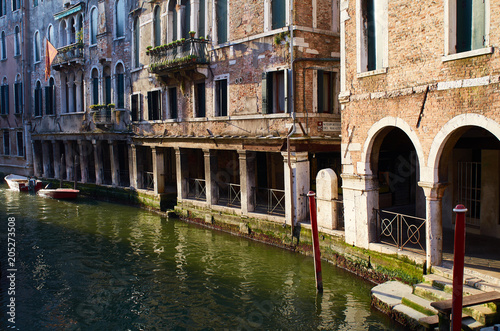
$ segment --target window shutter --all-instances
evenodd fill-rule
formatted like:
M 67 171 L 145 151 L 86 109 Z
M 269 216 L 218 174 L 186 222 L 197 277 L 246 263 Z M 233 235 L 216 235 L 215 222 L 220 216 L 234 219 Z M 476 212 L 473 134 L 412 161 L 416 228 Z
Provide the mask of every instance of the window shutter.
M 5 114 L 9 114 L 9 86 L 7 85 L 4 86 L 5 94 Z
M 217 13 L 216 11 L 217 25 L 217 35 L 218 43 L 225 43 L 227 40 L 227 0 L 218 0 L 217 3 L 216 7 Z
M 131 120 L 133 121 L 137 121 L 138 119 L 138 96 L 139 95 L 135 94 L 131 96 Z
M 227 80 L 222 80 L 220 85 L 221 87 L 221 97 L 220 95 L 221 112 L 220 116 L 228 116 L 228 109 L 227 98 L 228 96 L 227 91 L 228 85 Z
M 263 114 L 267 114 L 269 113 L 268 108 L 268 104 L 267 85 L 268 84 L 267 77 L 267 73 L 263 72 L 265 73 L 262 73 L 262 112 Z
M 161 120 L 162 118 L 162 109 L 161 105 L 162 105 L 161 99 L 162 95 L 161 91 L 156 91 L 156 120 Z
M 118 96 L 117 99 L 117 103 L 116 107 L 120 109 L 122 109 L 125 107 L 124 102 L 124 74 L 120 73 L 121 74 L 117 74 L 117 92 Z
M 98 78 L 93 78 L 93 104 L 99 104 L 99 85 Z
M 43 89 L 45 89 L 45 105 L 46 113 L 47 115 L 51 114 L 51 93 L 50 88 L 51 87 L 47 86 Z
M 324 78 L 324 71 L 322 70 L 317 70 L 317 112 L 319 113 L 323 113 L 324 111 L 324 101 L 323 103 L 324 97 L 324 84 L 323 86 Z
M 150 90 L 147 94 L 148 102 L 148 120 L 153 120 L 153 94 Z
M 457 35 L 456 38 L 456 51 L 457 53 L 471 50 L 472 24 L 472 5 L 471 0 L 457 0 L 456 7 L 456 23 L 457 21 L 456 30 Z
M 485 5 L 484 0 L 472 0 L 472 39 L 471 43 L 472 45 L 472 49 L 479 49 L 485 46 Z
M 285 26 L 286 22 L 286 9 L 285 0 L 271 0 L 272 20 L 272 29 L 275 29 L 280 28 Z
M 111 103 L 111 76 L 106 76 L 105 79 L 105 103 L 106 105 Z

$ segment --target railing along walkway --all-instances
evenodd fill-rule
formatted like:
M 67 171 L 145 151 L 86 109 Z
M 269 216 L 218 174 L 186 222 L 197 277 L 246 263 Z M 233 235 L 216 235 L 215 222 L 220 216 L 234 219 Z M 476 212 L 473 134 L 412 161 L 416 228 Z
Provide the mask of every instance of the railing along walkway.
M 377 231 L 379 236 L 380 242 L 396 246 L 399 249 L 407 248 L 407 249 L 426 253 L 425 252 L 425 227 L 426 219 L 394 212 L 385 210 L 376 210 L 378 216 Z

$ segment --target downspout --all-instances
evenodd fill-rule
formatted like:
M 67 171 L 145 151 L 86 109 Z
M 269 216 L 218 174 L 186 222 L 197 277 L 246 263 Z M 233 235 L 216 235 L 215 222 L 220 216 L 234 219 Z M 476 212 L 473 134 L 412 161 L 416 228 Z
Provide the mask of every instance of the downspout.
M 290 0 L 289 22 L 290 40 L 290 47 L 291 71 L 290 76 L 292 84 L 291 95 L 289 99 L 291 100 L 291 108 L 292 126 L 287 136 L 287 162 L 289 170 L 289 183 L 291 199 L 290 198 L 291 204 L 290 214 L 291 224 L 291 241 L 293 245 L 294 228 L 295 208 L 293 181 L 293 172 L 291 162 L 290 138 L 296 131 L 295 115 L 294 98 L 295 87 L 294 76 L 294 63 L 293 42 L 294 38 L 293 33 L 293 20 L 294 4 L 294 0 Z
M 23 123 L 25 146 L 26 168 L 31 167 L 34 172 L 33 148 L 31 136 L 31 116 L 29 104 L 30 103 L 31 89 L 30 68 L 31 64 L 29 62 L 30 57 L 28 51 L 28 47 L 26 41 L 29 32 L 28 27 L 27 19 L 29 16 L 29 4 L 26 4 L 23 0 L 22 5 L 22 16 L 20 36 L 22 46 L 20 46 L 22 54 L 21 63 L 23 69 L 21 72 L 22 78 L 21 76 L 23 99 L 23 103 L 22 107 L 23 115 L 22 114 Z

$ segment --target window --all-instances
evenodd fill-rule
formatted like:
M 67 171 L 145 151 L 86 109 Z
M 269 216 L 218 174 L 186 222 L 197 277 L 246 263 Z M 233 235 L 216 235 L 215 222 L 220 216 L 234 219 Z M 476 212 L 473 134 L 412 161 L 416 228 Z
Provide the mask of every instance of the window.
M 271 1 L 272 23 L 272 29 L 276 29 L 284 27 L 286 23 L 286 7 L 285 0 L 273 0 Z
M 125 85 L 124 76 L 124 71 L 123 66 L 122 64 L 118 64 L 116 68 L 116 108 L 119 109 L 124 109 L 125 107 L 125 94 L 124 83 Z
M 160 90 L 156 90 L 154 91 L 149 91 L 148 94 L 148 120 L 152 121 L 157 120 L 161 120 L 161 92 Z
M 97 8 L 93 8 L 91 11 L 90 20 L 90 43 L 91 45 L 95 45 L 97 42 L 98 19 L 98 17 Z
M 54 34 L 54 29 L 52 25 L 49 25 L 47 29 L 47 38 L 50 43 L 55 46 L 56 44 L 56 42 Z
M 3 139 L 4 155 L 10 155 L 10 136 L 9 131 L 3 131 Z
M 116 5 L 116 37 L 119 38 L 124 36 L 125 32 L 125 0 L 117 0 Z
M 35 91 L 34 102 L 35 106 L 34 111 L 34 116 L 42 116 L 42 90 L 40 81 L 39 80 L 36 84 Z
M 41 59 L 41 46 L 40 35 L 38 31 L 36 31 L 34 37 L 34 60 L 35 62 L 39 62 Z
M 25 156 L 24 155 L 24 147 L 23 132 L 19 131 L 20 132 L 16 132 L 17 144 L 17 155 L 21 157 Z
M 388 43 L 387 24 L 387 0 L 361 0 L 362 4 L 358 17 L 358 34 L 362 34 L 358 39 L 358 72 L 363 72 L 381 69 L 387 66 Z
M 1 58 L 2 60 L 7 58 L 6 44 L 6 40 L 5 33 L 3 30 L 1 33 L 1 38 L 0 36 L 1 42 Z
M 53 115 L 55 112 L 55 92 L 54 79 L 51 77 L 49 81 L 49 85 L 45 87 L 45 93 L 46 113 L 48 115 Z
M 97 69 L 93 69 L 92 74 L 92 104 L 96 105 L 99 104 L 99 82 L 98 73 Z
M 205 83 L 206 82 L 196 83 L 195 88 L 196 88 L 195 95 L 196 100 L 195 101 L 195 116 L 198 117 L 205 117 L 206 115 L 206 102 L 205 87 Z
M 12 11 L 14 11 L 20 9 L 20 0 L 12 0 Z
M 177 119 L 178 117 L 177 98 L 177 89 L 174 87 L 172 87 L 168 89 L 169 104 L 169 118 L 172 119 Z
M 189 38 L 190 24 L 190 17 L 191 13 L 190 0 L 182 0 L 181 3 L 181 7 L 180 11 L 181 15 L 180 14 L 181 20 L 181 24 L 182 32 L 180 33 L 181 37 L 185 38 Z
M 321 70 L 317 70 L 317 113 L 338 113 L 337 99 L 336 96 L 338 95 L 337 86 L 337 74 L 334 72 L 330 72 Z
M 140 66 L 139 57 L 140 36 L 139 32 L 139 18 L 135 18 L 134 22 L 133 41 L 133 51 L 134 63 L 134 67 L 137 68 Z
M 110 71 L 109 67 L 105 67 L 104 70 L 104 104 L 108 105 L 109 104 L 112 102 L 111 93 L 111 78 Z
M 199 16 L 198 33 L 198 37 L 203 36 L 205 36 L 206 32 L 205 27 L 206 4 L 206 0 L 200 0 L 199 7 Z
M 18 114 L 22 114 L 23 110 L 23 99 L 22 84 L 19 80 L 18 82 L 16 82 L 14 86 L 15 102 L 15 113 Z
M 485 0 L 456 0 L 456 53 L 464 52 L 476 49 L 484 48 L 486 42 L 485 25 Z
M 215 81 L 216 86 L 215 91 L 216 91 L 215 100 L 215 108 L 216 106 L 215 112 L 215 116 L 228 116 L 227 97 L 228 97 L 227 88 L 227 84 L 228 80 L 226 79 L 223 79 Z
M 1 86 L 0 91 L 0 99 L 1 111 L 0 113 L 3 115 L 9 114 L 9 87 L 6 81 L 7 80 L 4 80 L 4 84 Z
M 16 26 L 15 28 L 14 41 L 14 55 L 16 56 L 20 55 L 21 51 L 20 44 L 20 31 L 19 26 Z
M 33 0 L 33 6 L 36 7 L 38 6 L 38 0 Z
M 227 8 L 228 8 L 227 4 L 227 0 L 219 0 L 217 1 L 216 10 L 217 33 L 217 41 L 219 44 L 227 42 L 228 37 L 227 34 L 227 26 L 228 22 L 227 17 Z
M 277 71 L 271 72 L 263 73 L 262 88 L 263 114 L 282 113 L 286 112 L 287 107 L 285 93 L 285 77 L 286 79 L 285 71 Z
M 159 6 L 156 6 L 154 12 L 153 24 L 154 34 L 154 46 L 160 46 L 161 44 L 161 11 Z
M 170 1 L 169 4 L 167 16 L 168 16 L 168 23 L 167 30 L 168 36 L 167 40 L 171 42 L 177 40 L 178 36 L 177 31 L 177 18 L 176 1 Z
M 0 0 L 0 16 L 2 16 L 6 15 L 7 8 L 6 5 L 6 0 Z
M 131 96 L 131 120 L 134 121 L 139 121 L 140 119 L 140 94 L 134 94 L 132 95 Z

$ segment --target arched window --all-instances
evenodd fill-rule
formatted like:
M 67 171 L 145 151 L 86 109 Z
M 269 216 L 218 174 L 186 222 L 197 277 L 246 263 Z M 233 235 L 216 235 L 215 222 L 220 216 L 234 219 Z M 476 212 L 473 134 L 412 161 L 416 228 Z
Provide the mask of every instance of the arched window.
M 125 1 L 123 0 L 117 0 L 116 5 L 116 36 L 117 38 L 122 37 L 124 36 L 125 26 Z
M 13 0 L 12 3 L 12 11 L 14 11 L 20 9 L 20 0 Z
M 54 27 L 51 25 L 49 25 L 47 29 L 47 38 L 50 43 L 55 47 L 57 47 L 55 35 L 54 31 Z
M 17 26 L 15 27 L 14 42 L 14 53 L 17 57 L 18 54 L 19 56 L 21 52 L 20 43 L 20 31 L 19 26 Z
M 116 107 L 117 109 L 121 109 L 125 108 L 125 87 L 124 70 L 123 66 L 120 62 L 116 67 Z
M 181 15 L 181 28 L 182 30 L 180 34 L 183 38 L 189 38 L 190 24 L 190 17 L 191 13 L 190 0 L 182 0 L 181 3 L 182 3 L 180 11 Z
M 62 20 L 59 26 L 59 47 L 62 47 L 67 45 L 66 40 L 67 35 L 66 32 L 66 21 L 64 20 Z M 54 45 L 54 46 L 58 47 L 55 45 Z
M 8 82 L 6 77 L 4 77 L 0 90 L 0 99 L 1 114 L 9 114 L 9 89 Z
M 104 104 L 107 104 L 105 105 L 112 103 L 111 94 L 111 71 L 109 67 L 105 67 L 104 70 L 104 75 L 103 79 L 104 85 L 104 89 L 103 93 L 104 99 Z
M 16 114 L 21 114 L 23 111 L 23 97 L 22 86 L 21 77 L 19 73 L 16 77 L 16 81 L 14 85 L 15 111 Z
M 41 46 L 40 35 L 38 31 L 36 31 L 34 37 L 34 60 L 35 62 L 39 62 L 41 59 Z
M 139 18 L 135 18 L 134 22 L 133 41 L 133 49 L 134 63 L 134 67 L 136 68 L 140 66 L 139 57 L 140 36 L 139 25 Z
M 154 12 L 153 24 L 154 32 L 154 46 L 160 46 L 161 44 L 161 13 L 160 6 L 156 6 Z
M 97 8 L 93 8 L 91 11 L 90 24 L 90 44 L 93 45 L 97 43 L 97 39 L 98 21 L 98 15 Z
M 99 85 L 98 70 L 94 68 L 92 71 L 92 104 L 96 105 L 99 104 Z
M 49 85 L 45 87 L 46 108 L 46 113 L 47 115 L 51 115 L 55 114 L 55 88 L 54 79 L 52 76 L 49 80 Z
M 170 0 L 168 8 L 168 23 L 167 27 L 168 35 L 168 40 L 169 42 L 174 41 L 178 39 L 177 26 L 177 20 L 176 1 L 174 0 Z
M 35 89 L 34 104 L 34 116 L 41 116 L 42 114 L 42 90 L 40 81 L 37 81 Z
M 7 56 L 5 55 L 7 54 L 6 49 L 6 44 L 5 33 L 3 30 L 1 33 L 1 38 L 0 36 L 1 42 L 1 59 L 6 59 Z

